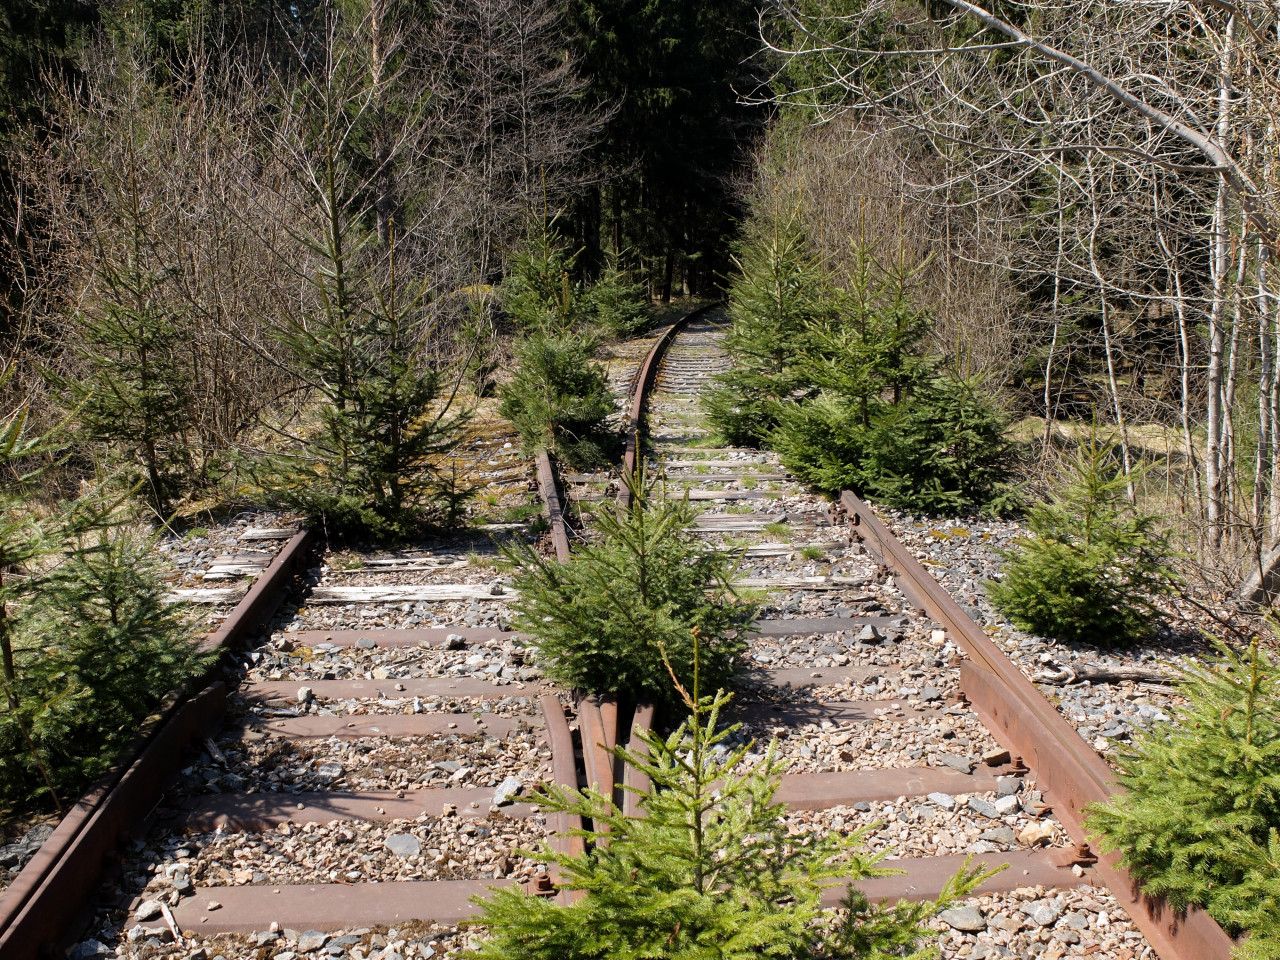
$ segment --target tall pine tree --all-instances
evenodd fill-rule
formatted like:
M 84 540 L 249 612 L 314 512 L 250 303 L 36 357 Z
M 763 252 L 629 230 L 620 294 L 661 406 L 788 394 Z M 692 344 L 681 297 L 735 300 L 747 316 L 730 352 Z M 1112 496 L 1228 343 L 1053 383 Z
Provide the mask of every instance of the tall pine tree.
M 736 255 L 738 270 L 730 289 L 729 313 L 732 325 L 723 345 L 735 361 L 733 369 L 721 375 L 703 402 L 711 423 L 727 441 L 737 444 L 758 444 L 777 423 L 781 403 L 810 382 L 797 377 L 794 363 L 809 328 L 833 308 L 835 295 L 822 268 L 810 250 L 795 214 L 780 213 L 755 222 Z
M 396 537 L 413 533 L 422 524 L 450 525 L 458 521 L 463 494 L 447 458 L 460 439 L 465 416 L 455 411 L 457 379 L 451 378 L 430 282 L 410 268 L 413 237 L 402 237 L 400 219 L 409 204 L 388 174 L 411 146 L 412 125 L 396 126 L 383 100 L 405 83 L 396 63 L 383 60 L 376 30 L 392 27 L 369 16 L 348 22 L 335 7 L 326 7 L 325 48 L 308 63 L 294 90 L 281 91 L 294 105 L 273 130 L 273 140 L 292 169 L 301 200 L 296 226 L 289 227 L 299 248 L 290 266 L 303 280 L 299 311 L 286 317 L 276 334 L 289 351 L 291 371 L 310 389 L 314 406 L 264 477 L 271 492 L 310 513 L 336 534 Z M 415 111 L 413 99 L 399 104 L 411 116 Z

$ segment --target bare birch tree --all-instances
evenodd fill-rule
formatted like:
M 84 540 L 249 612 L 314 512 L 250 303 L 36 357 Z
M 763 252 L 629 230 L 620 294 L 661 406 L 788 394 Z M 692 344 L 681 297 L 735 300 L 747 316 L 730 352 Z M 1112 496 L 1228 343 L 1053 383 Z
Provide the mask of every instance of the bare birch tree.
M 771 93 L 782 102 L 802 103 L 822 117 L 852 110 L 869 130 L 894 131 L 947 162 L 949 182 L 929 185 L 940 206 L 962 200 L 1023 213 L 1024 237 L 1040 239 L 1013 277 L 1052 277 L 1054 315 L 1062 309 L 1064 283 L 1077 301 L 1090 290 L 1107 369 L 1106 406 L 1122 427 L 1135 416 L 1168 423 L 1183 437 L 1177 455 L 1199 472 L 1188 500 L 1201 515 L 1208 552 L 1261 558 L 1277 531 L 1276 333 L 1277 305 L 1273 261 L 1280 238 L 1280 183 L 1276 175 L 1276 117 L 1280 109 L 1280 85 L 1273 70 L 1280 9 L 1264 0 L 1226 0 L 1212 4 L 1166 0 L 1066 4 L 1033 0 L 988 7 L 962 0 L 933 4 L 872 0 L 833 14 L 821 4 L 778 0 L 760 20 L 766 45 L 783 66 Z M 1063 353 L 1062 326 L 1051 324 L 1054 362 L 1046 364 L 1046 411 L 1052 406 L 1050 381 Z M 1142 363 L 1126 362 L 1125 348 L 1145 350 Z M 808 78 L 804 85 L 787 81 L 786 72 Z

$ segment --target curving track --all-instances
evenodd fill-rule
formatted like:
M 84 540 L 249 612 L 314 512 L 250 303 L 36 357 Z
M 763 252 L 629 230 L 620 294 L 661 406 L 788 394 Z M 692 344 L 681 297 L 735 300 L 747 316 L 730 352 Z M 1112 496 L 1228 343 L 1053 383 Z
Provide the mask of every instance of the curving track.
M 904 874 L 864 885 L 869 895 L 888 899 L 933 897 L 967 854 L 988 865 L 1010 865 L 970 901 L 937 922 L 943 957 L 1161 957 L 1165 960 L 1227 960 L 1232 941 L 1202 912 L 1182 918 L 1134 893 L 1128 877 L 1110 862 L 1099 863 L 1083 841 L 1080 811 L 1112 790 L 1108 767 L 882 525 L 868 505 L 848 492 L 836 504 L 807 491 L 767 452 L 721 447 L 707 431 L 699 407 L 700 393 L 732 362 L 721 347 L 725 318 L 717 312 L 696 315 L 656 346 L 651 361 L 653 389 L 640 377 L 631 412 L 637 426 L 647 426 L 649 472 L 665 476 L 668 495 L 686 495 L 699 511 L 696 529 L 713 546 L 742 552 L 741 587 L 759 592 L 765 604 L 750 643 L 751 679 L 737 701 L 745 735 L 762 742 L 775 737 L 792 767 L 781 788 L 797 833 L 882 824 L 869 841 L 875 850 L 888 850 Z M 604 477 L 577 477 L 569 496 L 582 504 L 602 497 Z

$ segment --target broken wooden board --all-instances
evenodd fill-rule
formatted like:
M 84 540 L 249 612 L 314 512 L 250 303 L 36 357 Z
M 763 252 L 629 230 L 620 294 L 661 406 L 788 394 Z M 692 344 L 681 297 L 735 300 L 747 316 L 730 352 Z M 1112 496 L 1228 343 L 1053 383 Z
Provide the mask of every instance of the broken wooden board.
M 508 602 L 516 597 L 517 593 L 513 588 L 498 584 L 487 584 L 448 583 L 444 584 L 356 586 L 321 586 L 314 588 L 307 599 L 308 604 L 404 603 L 464 600 L 476 600 L 496 602 Z

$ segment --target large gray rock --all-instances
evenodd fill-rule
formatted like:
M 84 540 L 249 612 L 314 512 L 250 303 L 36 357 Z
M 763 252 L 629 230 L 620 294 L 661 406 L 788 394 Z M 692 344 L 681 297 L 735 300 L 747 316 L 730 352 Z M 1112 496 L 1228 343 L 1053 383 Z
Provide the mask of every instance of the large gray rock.
M 385 841 L 385 846 L 396 855 L 405 858 L 418 855 L 421 851 L 421 844 L 418 838 L 411 834 L 389 834 Z
M 147 921 L 160 917 L 162 912 L 161 905 L 157 900 L 144 900 L 139 905 L 135 911 L 134 915 L 136 920 L 141 921 Z
M 524 788 L 522 781 L 514 777 L 508 777 L 501 782 L 496 789 L 493 800 L 493 804 L 500 807 L 513 803 L 515 798 L 523 792 Z
M 113 951 L 105 944 L 95 939 L 89 939 L 76 944 L 66 954 L 68 960 L 89 960 L 96 957 L 112 955 Z
M 971 774 L 975 766 L 974 761 L 968 758 L 946 753 L 939 755 L 940 763 L 946 766 L 966 774 Z
M 980 797 L 975 796 L 971 796 L 968 801 L 968 806 L 970 810 L 982 816 L 992 819 L 998 819 L 1001 815 L 999 810 L 992 802 Z
M 1010 776 L 1003 776 L 996 779 L 996 792 L 1001 796 L 1012 796 L 1017 794 L 1021 791 L 1023 782 L 1021 778 Z
M 329 938 L 328 934 L 315 930 L 309 930 L 300 934 L 298 941 L 298 949 L 303 952 L 311 952 L 319 949 L 323 947 Z
M 943 911 L 938 917 L 954 929 L 964 932 L 975 933 L 987 930 L 987 922 L 979 909 L 971 906 L 960 906 Z

